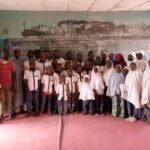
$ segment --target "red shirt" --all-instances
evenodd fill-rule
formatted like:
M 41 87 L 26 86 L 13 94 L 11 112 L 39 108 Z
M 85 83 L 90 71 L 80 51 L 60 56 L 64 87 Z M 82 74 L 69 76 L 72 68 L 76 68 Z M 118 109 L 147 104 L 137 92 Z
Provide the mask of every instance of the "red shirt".
M 13 62 L 9 60 L 8 61 L 2 60 L 0 60 L 0 85 L 3 86 L 11 86 L 12 82 L 12 74 L 15 70 L 15 66 Z

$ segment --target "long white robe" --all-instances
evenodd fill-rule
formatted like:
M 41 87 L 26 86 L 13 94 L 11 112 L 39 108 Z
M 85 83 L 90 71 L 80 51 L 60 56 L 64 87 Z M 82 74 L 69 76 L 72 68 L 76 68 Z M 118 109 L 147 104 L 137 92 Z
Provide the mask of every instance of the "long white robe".
M 143 75 L 142 84 L 142 93 L 141 104 L 144 105 L 146 104 L 147 105 L 150 107 L 150 67 L 146 67 L 148 68 L 144 71 Z
M 99 66 L 96 66 L 98 70 L 98 71 L 96 74 L 94 71 L 94 67 L 91 74 L 91 78 L 90 85 L 93 90 L 95 90 L 98 95 L 102 95 L 104 92 L 104 85 L 102 77 L 100 71 Z
M 141 100 L 142 84 L 142 75 L 140 71 L 136 70 L 137 71 L 129 71 L 128 75 L 126 77 L 125 83 L 126 97 L 125 99 L 127 100 L 135 106 L 135 108 L 140 108 L 141 106 Z
M 91 87 L 89 82 L 86 82 L 84 81 L 87 76 L 89 79 L 90 79 L 88 75 L 85 75 L 81 84 L 80 92 L 79 99 L 83 100 L 84 101 L 91 100 L 95 100 L 95 98 L 93 90 Z
M 147 65 L 147 61 L 143 59 L 142 60 L 138 60 L 136 61 L 137 67 L 137 68 L 143 72 L 145 71 Z

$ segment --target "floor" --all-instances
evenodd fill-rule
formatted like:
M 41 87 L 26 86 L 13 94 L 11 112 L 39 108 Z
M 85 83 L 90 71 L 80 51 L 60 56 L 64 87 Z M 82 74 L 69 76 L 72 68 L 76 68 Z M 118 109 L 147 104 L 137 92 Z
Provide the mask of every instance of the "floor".
M 94 116 L 87 115 L 85 116 L 81 114 L 74 114 L 62 117 L 56 115 L 54 116 L 49 116 L 45 115 L 38 117 L 31 117 L 19 116 L 15 119 L 11 120 L 7 120 L 0 124 L 0 150 L 98 150 L 119 150 L 117 149 L 124 150 L 150 150 L 150 125 L 145 122 L 140 121 L 133 123 L 126 122 L 125 120 L 119 118 L 115 118 L 111 116 L 98 116 L 94 115 Z

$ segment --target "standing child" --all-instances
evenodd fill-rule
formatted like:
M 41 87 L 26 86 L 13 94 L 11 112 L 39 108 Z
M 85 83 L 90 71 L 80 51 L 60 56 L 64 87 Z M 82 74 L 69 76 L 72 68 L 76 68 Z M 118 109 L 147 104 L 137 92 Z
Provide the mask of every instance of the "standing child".
M 100 71 L 99 66 L 95 66 L 92 71 L 91 76 L 91 78 L 90 85 L 93 90 L 95 94 L 96 106 L 96 114 L 101 115 L 99 114 L 103 114 L 103 103 L 104 105 L 103 101 L 102 96 L 104 92 L 104 85 Z
M 38 115 L 39 107 L 39 94 L 40 80 L 41 78 L 40 71 L 36 69 L 35 63 L 34 61 L 30 61 L 29 63 L 30 69 L 25 71 L 24 78 L 25 82 L 26 80 L 27 94 L 27 109 L 28 115 L 26 116 L 30 116 L 32 111 L 33 106 L 32 103 L 34 104 L 35 110 L 35 115 Z
M 141 104 L 145 107 L 147 120 L 150 124 L 150 59 L 148 62 L 148 65 L 146 69 L 143 74 L 142 87 L 142 95 Z
M 69 90 L 67 85 L 65 83 L 65 75 L 63 74 L 61 74 L 59 80 L 60 80 L 59 84 L 57 84 L 56 92 L 57 96 L 57 100 L 58 108 L 59 115 L 66 115 L 68 111 L 68 90 Z
M 80 93 L 79 97 L 82 101 L 83 99 L 83 113 L 86 114 L 88 113 L 88 106 L 89 108 L 89 112 L 92 116 L 94 112 L 93 110 L 93 107 L 95 98 L 93 90 L 90 85 L 90 79 L 89 75 L 85 75 L 81 84 Z
M 77 78 L 75 75 L 74 76 L 71 69 L 68 69 L 67 72 L 66 83 L 69 89 L 69 112 L 74 112 L 75 110 L 75 96 L 77 93 L 77 81 L 78 83 Z
M 130 70 L 126 77 L 125 84 L 125 88 L 126 98 L 125 98 L 127 101 L 127 106 L 129 118 L 126 119 L 127 121 L 134 122 L 137 120 L 135 119 L 139 117 L 139 115 L 141 106 L 140 104 L 142 88 L 141 85 L 142 87 L 142 77 L 141 72 L 137 70 L 137 66 L 136 63 L 132 62 L 131 62 L 130 66 Z
M 52 66 L 48 66 L 46 69 L 46 73 L 42 76 L 41 84 L 42 82 L 42 96 L 41 109 L 41 113 L 40 111 L 41 115 L 44 111 L 46 106 L 45 103 L 46 105 L 46 99 L 47 101 L 47 105 L 48 103 L 47 108 L 47 112 L 50 116 L 51 114 L 51 106 L 52 94 L 54 90 L 54 86 L 53 75 L 53 70 Z
M 122 67 L 120 65 L 116 65 L 115 68 L 115 69 L 110 78 L 108 83 L 107 96 L 110 96 L 112 99 L 112 116 L 117 117 L 118 115 L 118 113 L 120 117 L 124 117 L 125 113 L 124 108 L 124 101 L 120 96 L 120 84 L 124 83 L 124 77 L 122 71 Z M 119 113 L 119 107 L 118 107 L 120 104 L 121 112 Z

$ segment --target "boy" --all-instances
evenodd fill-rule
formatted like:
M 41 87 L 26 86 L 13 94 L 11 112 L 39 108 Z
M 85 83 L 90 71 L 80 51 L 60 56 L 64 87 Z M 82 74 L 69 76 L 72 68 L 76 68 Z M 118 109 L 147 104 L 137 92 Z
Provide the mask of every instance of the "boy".
M 56 94 L 57 92 L 57 99 L 58 109 L 59 115 L 66 115 L 68 111 L 68 97 L 69 91 L 68 87 L 65 83 L 65 75 L 61 74 L 59 79 L 60 81 L 58 85 L 57 83 L 57 87 L 56 90 L 57 88 Z
M 71 69 L 68 69 L 67 72 L 66 83 L 69 89 L 69 110 L 70 112 L 74 112 L 75 110 L 75 97 L 77 93 L 77 81 L 78 83 L 77 78 L 75 75 L 74 76 Z
M 34 61 L 30 61 L 29 63 L 30 69 L 25 71 L 24 77 L 25 83 L 26 81 L 27 93 L 27 114 L 28 112 L 27 116 L 30 116 L 32 111 L 32 102 L 34 103 L 35 109 L 35 113 L 36 117 L 38 115 L 39 107 L 39 93 L 40 81 L 41 77 L 40 72 L 37 68 L 36 70 L 35 62 Z
M 47 104 L 48 104 L 47 108 L 47 112 L 50 116 L 51 114 L 51 108 L 52 94 L 54 90 L 54 86 L 53 75 L 53 70 L 52 66 L 48 66 L 46 69 L 46 75 L 45 73 L 42 77 L 41 84 L 42 82 L 42 96 L 41 109 L 40 114 L 42 114 L 46 106 L 45 107 L 46 101 L 47 99 Z

